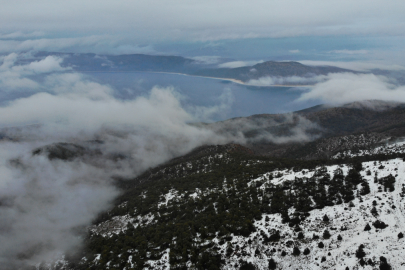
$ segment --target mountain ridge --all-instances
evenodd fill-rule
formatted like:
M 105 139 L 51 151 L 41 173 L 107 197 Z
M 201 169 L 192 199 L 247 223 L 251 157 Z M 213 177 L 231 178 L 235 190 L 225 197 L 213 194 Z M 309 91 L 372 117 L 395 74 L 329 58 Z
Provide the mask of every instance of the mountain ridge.
M 235 68 L 207 68 L 207 66 L 193 59 L 180 56 L 170 55 L 125 54 L 121 55 L 102 55 L 91 53 L 83 53 L 79 54 L 75 53 L 39 52 L 30 57 L 19 60 L 19 63 L 27 63 L 41 59 L 48 56 L 53 56 L 62 57 L 64 60 L 62 64 L 63 67 L 69 67 L 76 71 L 83 72 L 129 72 L 134 71 L 183 73 L 189 75 L 217 78 L 230 79 L 245 83 L 250 80 L 268 76 L 279 77 L 287 77 L 296 76 L 309 78 L 318 75 L 326 75 L 329 73 L 337 73 L 346 72 L 359 73 L 355 71 L 331 66 L 309 66 L 293 61 L 268 61 L 251 66 Z
M 251 66 L 235 68 L 227 68 L 209 69 L 205 69 L 195 72 L 196 75 L 200 75 L 212 77 L 229 78 L 240 80 L 246 82 L 268 76 L 279 77 L 288 77 L 292 76 L 303 77 L 312 77 L 318 75 L 326 75 L 329 73 L 337 73 L 348 72 L 357 73 L 357 72 L 347 69 L 329 66 L 310 66 L 304 65 L 298 62 L 291 61 L 285 62 L 267 61 Z

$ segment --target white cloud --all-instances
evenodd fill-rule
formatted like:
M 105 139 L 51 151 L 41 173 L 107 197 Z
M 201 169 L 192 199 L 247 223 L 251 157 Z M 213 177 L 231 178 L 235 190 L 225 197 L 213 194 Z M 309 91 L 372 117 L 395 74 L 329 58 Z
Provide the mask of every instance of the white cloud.
M 289 52 L 295 54 L 300 52 L 300 50 L 296 49 L 294 50 L 289 50 Z
M 231 0 L 220 1 L 208 0 L 204 1 L 192 0 L 185 2 L 181 0 L 139 0 L 135 1 L 123 0 L 116 2 L 101 0 L 95 5 L 93 1 L 87 0 L 75 0 L 60 2 L 48 0 L 38 0 L 34 2 L 25 2 L 22 9 L 20 1 L 7 1 L 3 3 L 0 12 L 0 19 L 1 31 L 7 33 L 21 31 L 28 33 L 35 31 L 43 31 L 47 33 L 74 33 L 89 35 L 102 32 L 133 36 L 135 40 L 209 40 L 241 38 L 301 36 L 320 35 L 362 35 L 366 34 L 381 35 L 404 35 L 404 22 L 405 4 L 401 1 L 389 1 L 377 0 L 372 2 L 364 0 L 352 1 L 347 0 L 335 1 L 310 0 L 304 2 L 297 0 L 275 1 L 250 0 Z
M 219 56 L 196 56 L 191 58 L 199 63 L 204 64 L 208 64 L 208 65 L 212 64 L 216 64 L 220 61 L 221 57 Z
M 305 65 L 316 66 L 333 66 L 345 69 L 353 70 L 358 71 L 369 71 L 373 69 L 394 70 L 405 70 L 405 67 L 400 65 L 396 65 L 384 63 L 374 62 L 366 62 L 368 61 L 361 62 L 357 61 L 351 62 L 329 61 L 321 61 L 305 60 L 301 60 L 297 62 L 299 62 Z
M 64 68 L 59 65 L 63 62 L 63 59 L 58 57 L 52 56 L 48 56 L 44 59 L 39 61 L 36 61 L 32 62 L 25 66 L 20 66 L 21 68 L 27 72 L 31 72 L 36 74 L 47 73 L 55 72 L 64 71 L 68 70 L 68 68 Z
M 265 61 L 261 60 L 259 61 L 235 61 L 223 63 L 218 65 L 219 68 L 236 68 L 240 67 L 251 66 L 259 63 L 263 63 Z
M 373 74 L 334 73 L 327 75 L 327 80 L 323 82 L 318 83 L 310 89 L 310 91 L 302 94 L 298 101 L 309 100 L 319 100 L 331 104 L 342 104 L 356 101 L 371 100 L 377 100 L 401 102 L 405 102 L 405 86 L 396 86 L 391 83 L 389 79 L 383 76 L 377 76 Z
M 0 247 L 0 257 L 2 261 L 2 267 L 9 269 L 18 269 L 27 263 L 32 265 L 43 260 L 48 260 L 64 251 L 80 248 L 81 241 L 79 237 L 72 229 L 86 226 L 94 219 L 96 214 L 108 207 L 115 196 L 119 193 L 104 176 L 102 170 L 88 164 L 77 162 L 51 162 L 43 156 L 32 157 L 30 149 L 39 145 L 29 143 L 1 142 L 2 152 L 0 156 L 0 172 L 2 176 L 0 183 L 0 197 L 9 202 L 7 207 L 0 207 L 1 223 L 0 239 L 2 243 Z M 10 159 L 16 159 L 25 166 L 25 170 L 21 170 L 17 167 L 10 165 Z M 28 255 L 25 260 L 22 258 L 18 259 L 18 254 L 24 254 Z
M 155 54 L 155 51 L 151 45 L 139 46 L 135 44 L 128 43 L 128 40 L 119 35 L 90 35 L 85 37 L 44 38 L 16 40 L 0 40 L 0 53 L 16 52 L 39 51 L 64 52 L 80 52 L 85 53 L 90 52 L 104 54 L 132 54 L 136 53 L 151 54 Z
M 63 59 L 58 57 L 53 56 L 49 56 L 41 60 L 32 62 L 28 64 L 24 65 L 17 65 L 15 64 L 19 58 L 19 54 L 13 53 L 3 57 L 1 60 L 3 61 L 0 67 L 0 85 L 3 92 L 19 89 L 35 89 L 39 87 L 39 84 L 26 76 L 48 73 L 66 71 L 70 68 L 64 68 L 59 65 L 63 62 Z
M 327 76 L 323 75 L 318 75 L 320 76 L 304 77 L 294 76 L 282 77 L 268 76 L 250 80 L 246 83 L 247 85 L 260 86 L 286 85 L 306 85 L 313 84 L 318 82 L 328 80 Z
M 213 117 L 213 116 L 220 115 L 221 115 L 223 119 L 229 111 L 230 111 L 234 101 L 234 96 L 231 89 L 229 88 L 225 88 L 224 91 L 217 99 L 219 101 L 219 105 L 209 106 L 211 107 L 194 106 L 188 109 L 195 117 L 201 121 L 210 122 Z
M 18 32 L 14 32 L 5 34 L 0 34 L 0 39 L 16 39 L 27 38 L 40 37 L 45 35 L 45 33 L 40 31 L 37 31 L 26 33 L 20 31 L 16 31 Z
M 4 56 L 0 74 L 14 74 L 21 81 L 31 74 L 45 72 L 43 80 L 36 82 L 36 92 L 30 96 L 16 99 L 0 107 L 0 124 L 2 131 L 16 141 L 0 140 L 1 149 L 0 158 L 0 198 L 9 202 L 6 207 L 0 204 L 0 242 L 0 260 L 6 269 L 16 269 L 23 268 L 25 263 L 33 265 L 62 253 L 80 248 L 81 238 L 74 232 L 81 228 L 86 228 L 97 215 L 110 207 L 110 203 L 118 194 L 111 176 L 135 176 L 149 168 L 190 151 L 195 147 L 206 144 L 222 144 L 232 139 L 217 135 L 213 131 L 188 124 L 197 120 L 182 107 L 177 94 L 171 89 L 153 88 L 149 95 L 130 100 L 119 100 L 113 97 L 113 88 L 92 81 L 77 73 L 47 73 L 60 69 L 58 58 L 49 58 L 27 65 L 16 65 L 17 54 Z M 44 155 L 32 156 L 33 149 L 56 142 L 70 142 L 84 144 L 96 139 L 104 142 L 97 146 L 103 155 L 70 161 L 50 160 Z M 205 117 L 227 108 L 230 92 L 223 95 L 223 105 L 211 108 L 198 108 L 194 111 Z M 114 160 L 108 157 L 118 153 L 126 157 L 124 160 Z M 19 166 L 13 166 L 9 160 L 18 160 Z M 21 254 L 26 254 L 27 260 L 21 259 Z
M 342 54 L 354 55 L 359 54 L 366 54 L 370 52 L 367 50 L 350 50 L 344 49 L 346 50 L 335 50 L 331 51 L 331 53 Z
M 265 117 L 263 118 L 258 117 L 246 118 L 234 118 L 224 121 L 214 123 L 209 126 L 218 133 L 226 136 L 235 137 L 243 137 L 243 133 L 251 135 L 245 140 L 249 143 L 261 142 L 265 141 L 280 144 L 292 142 L 307 142 L 319 138 L 319 133 L 314 133 L 315 130 L 320 132 L 323 128 L 305 118 L 295 114 L 292 113 L 288 114 L 281 114 L 277 120 Z M 291 128 L 286 133 L 276 135 L 271 131 L 273 127 L 279 126 L 281 125 L 289 125 Z

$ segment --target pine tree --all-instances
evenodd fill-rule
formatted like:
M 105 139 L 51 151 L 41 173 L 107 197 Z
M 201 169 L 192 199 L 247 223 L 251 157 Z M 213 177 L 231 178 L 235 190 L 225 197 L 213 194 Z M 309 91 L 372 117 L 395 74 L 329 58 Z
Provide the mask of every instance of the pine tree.
M 350 202 L 355 198 L 353 192 L 353 185 L 349 182 L 346 181 L 344 185 L 344 188 L 342 192 L 342 196 L 345 203 L 349 203 Z
M 256 270 L 256 268 L 253 264 L 249 262 L 247 263 L 248 262 L 243 262 L 240 268 L 240 270 Z
M 280 239 L 280 232 L 278 231 L 276 231 L 274 235 L 273 233 L 269 238 L 270 241 L 275 242 L 279 241 Z
M 372 212 L 370 213 L 374 216 L 378 216 L 378 212 L 375 206 L 373 206 L 373 207 L 370 212 Z
M 347 176 L 346 175 L 345 181 L 350 183 L 354 186 L 356 186 L 361 183 L 363 179 L 362 178 L 360 174 L 357 170 L 353 168 L 354 169 L 350 169 Z
M 377 220 L 371 224 L 373 225 L 373 226 L 378 229 L 386 229 L 384 228 L 388 227 L 388 225 L 382 221 L 378 220 Z
M 376 200 L 373 200 L 372 205 L 374 206 L 378 205 L 377 204 Z
M 300 251 L 298 247 L 296 245 L 293 249 L 293 251 L 292 255 L 296 256 L 300 255 L 301 252 Z
M 329 239 L 331 236 L 328 230 L 325 230 L 323 234 L 323 238 L 325 239 Z
M 364 231 L 370 231 L 371 230 L 371 226 L 367 223 L 364 229 Z
M 268 263 L 269 267 L 268 266 L 269 270 L 273 270 L 277 268 L 277 263 L 273 260 L 275 259 L 271 258 L 270 259 Z
M 370 187 L 367 181 L 365 181 L 361 184 L 362 186 L 362 187 L 360 191 L 360 195 L 362 195 L 362 196 L 370 193 Z
M 393 268 L 387 263 L 387 259 L 385 257 L 381 256 L 380 259 L 380 270 L 390 270 Z
M 362 243 L 357 250 L 356 253 L 356 257 L 360 259 L 364 257 L 366 254 L 364 251 L 364 246 Z

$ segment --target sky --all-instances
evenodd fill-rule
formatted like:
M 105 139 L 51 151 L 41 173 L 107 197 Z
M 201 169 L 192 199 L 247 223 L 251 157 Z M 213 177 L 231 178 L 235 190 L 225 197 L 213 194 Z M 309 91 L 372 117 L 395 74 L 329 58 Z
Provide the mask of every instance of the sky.
M 96 2 L 87 0 L 56 1 L 44 0 L 30 1 L 24 0 L 8 1 L 1 2 L 0 19 L 0 52 L 39 50 L 52 51 L 88 52 L 112 54 L 135 53 L 162 54 L 175 54 L 193 57 L 202 56 L 218 56 L 241 60 L 317 60 L 322 61 L 331 60 L 350 61 L 357 60 L 384 63 L 405 64 L 403 53 L 405 18 L 405 2 L 396 0 L 384 1 L 379 0 L 335 1 L 311 0 L 307 1 L 289 0 L 284 1 L 242 0 L 203 1 L 193 0 L 124 0 L 112 1 L 100 0 Z

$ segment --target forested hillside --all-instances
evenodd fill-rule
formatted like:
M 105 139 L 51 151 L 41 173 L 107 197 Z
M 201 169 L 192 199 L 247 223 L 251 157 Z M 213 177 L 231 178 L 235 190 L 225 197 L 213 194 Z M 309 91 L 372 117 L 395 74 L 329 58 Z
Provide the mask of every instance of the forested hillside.
M 362 265 L 369 269 L 379 265 L 399 265 L 405 262 L 398 256 L 402 250 L 403 216 L 403 193 L 402 186 L 405 182 L 405 155 L 400 151 L 375 155 L 333 160 L 305 161 L 276 159 L 253 155 L 241 146 L 230 145 L 202 148 L 197 150 L 186 159 L 178 159 L 152 170 L 133 180 L 123 180 L 120 185 L 123 193 L 117 200 L 114 208 L 100 216 L 89 229 L 84 250 L 65 261 L 63 269 L 279 269 L 299 269 L 307 267 L 314 269 L 344 269 L 358 265 Z M 389 252 L 378 243 L 380 239 L 388 246 Z

